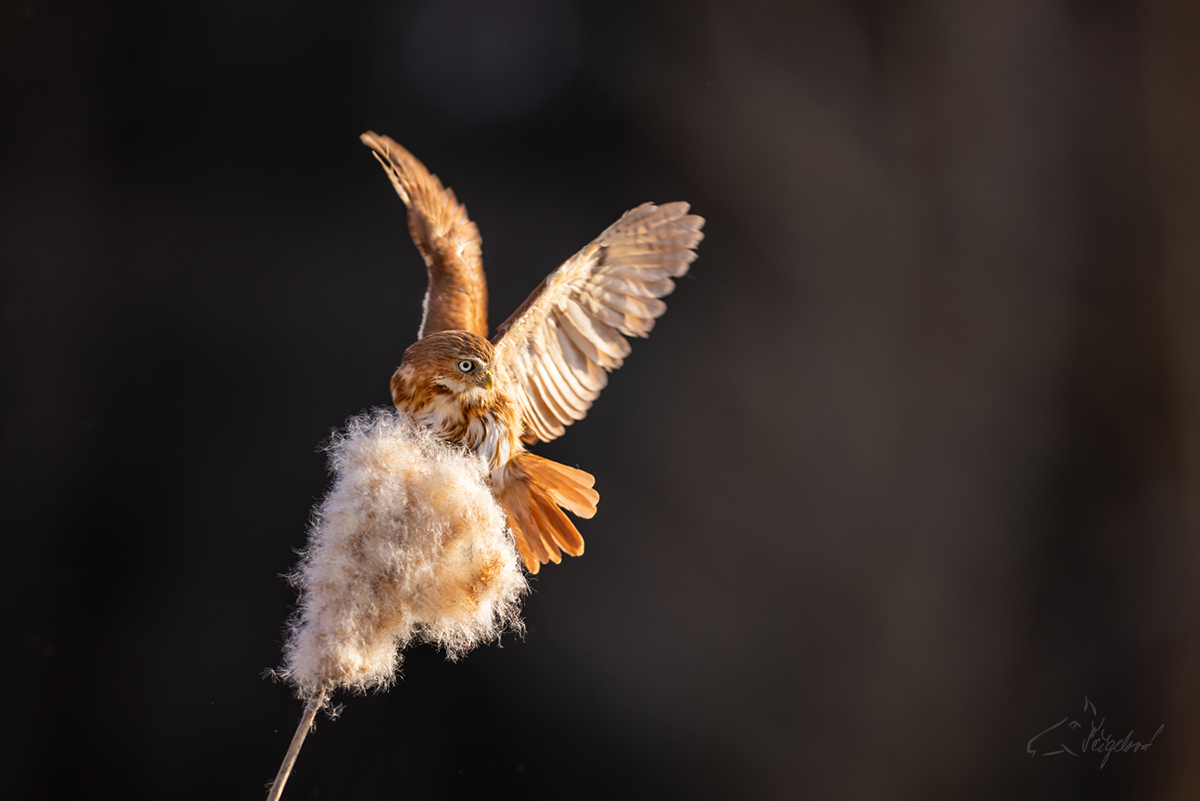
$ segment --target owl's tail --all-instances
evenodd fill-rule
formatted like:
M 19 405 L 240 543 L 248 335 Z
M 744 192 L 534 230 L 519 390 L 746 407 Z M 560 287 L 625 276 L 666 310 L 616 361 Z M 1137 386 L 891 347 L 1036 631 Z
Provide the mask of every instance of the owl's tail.
M 537 574 L 541 565 L 551 561 L 559 564 L 562 552 L 574 556 L 582 555 L 584 548 L 583 538 L 559 506 L 583 518 L 592 518 L 600 495 L 593 489 L 594 477 L 587 473 L 523 451 L 505 465 L 502 486 L 496 487 L 499 500 L 508 514 L 508 522 L 514 534 L 517 547 L 529 572 Z

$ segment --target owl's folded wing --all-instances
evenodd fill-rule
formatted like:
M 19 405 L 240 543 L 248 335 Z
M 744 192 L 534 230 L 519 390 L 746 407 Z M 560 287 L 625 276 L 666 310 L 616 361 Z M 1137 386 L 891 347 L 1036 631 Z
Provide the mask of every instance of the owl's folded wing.
M 566 426 L 583 417 L 607 382 L 607 372 L 620 367 L 631 348 L 625 336 L 647 336 L 667 306 L 659 299 L 675 289 L 672 279 L 685 275 L 696 255 L 694 249 L 702 239 L 703 218 L 687 213 L 689 205 L 681 201 L 658 206 L 647 202 L 627 212 L 596 239 L 544 279 L 517 311 L 500 326 L 492 340 L 500 368 L 507 373 L 506 386 L 515 396 L 524 416 L 523 441 L 551 441 L 564 433 Z
M 418 338 L 443 330 L 464 330 L 487 337 L 487 295 L 486 280 L 482 265 L 479 231 L 453 193 L 412 154 L 387 136 L 367 132 L 360 137 L 362 142 L 371 148 L 390 178 L 395 189 L 408 208 L 408 221 L 410 233 L 427 266 L 430 284 L 424 303 L 424 314 Z

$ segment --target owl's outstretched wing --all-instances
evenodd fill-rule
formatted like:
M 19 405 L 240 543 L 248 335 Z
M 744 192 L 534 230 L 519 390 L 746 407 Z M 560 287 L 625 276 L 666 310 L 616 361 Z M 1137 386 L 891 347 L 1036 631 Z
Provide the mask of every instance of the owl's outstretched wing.
M 487 337 L 487 297 L 486 278 L 482 266 L 479 231 L 451 190 L 443 187 L 439 179 L 408 151 L 388 137 L 368 132 L 360 137 L 362 142 L 371 148 L 390 178 L 395 189 L 408 208 L 408 221 L 410 233 L 427 266 L 429 278 L 429 286 L 424 303 L 424 313 L 418 337 L 445 330 L 464 330 Z
M 696 256 L 694 249 L 702 239 L 702 217 L 688 214 L 689 204 L 678 202 L 657 206 L 648 202 L 630 210 L 592 242 L 547 277 L 512 316 L 499 327 L 492 341 L 496 348 L 496 361 L 507 374 L 506 387 L 515 396 L 525 419 L 524 442 L 550 441 L 563 434 L 567 425 L 583 418 L 607 382 L 607 372 L 620 367 L 631 348 L 625 336 L 647 336 L 667 306 L 659 299 L 674 290 L 673 278 L 683 276 Z

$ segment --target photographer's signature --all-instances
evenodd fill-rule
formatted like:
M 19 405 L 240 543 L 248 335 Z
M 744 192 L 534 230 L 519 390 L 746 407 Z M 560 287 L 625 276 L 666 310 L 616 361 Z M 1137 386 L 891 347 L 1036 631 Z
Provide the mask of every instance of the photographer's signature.
M 1083 729 L 1083 723 L 1065 718 L 1032 738 L 1027 742 L 1027 752 L 1033 756 L 1051 756 L 1065 753 L 1075 757 L 1089 751 L 1105 754 L 1100 765 L 1101 770 L 1115 751 L 1121 753 L 1147 751 L 1166 724 L 1160 725 L 1147 743 L 1133 740 L 1133 730 L 1129 731 L 1122 739 L 1116 739 L 1104 729 L 1105 719 L 1095 720 L 1098 715 L 1096 708 L 1085 696 L 1084 713 L 1091 711 L 1092 719 L 1089 732 L 1078 747 L 1078 753 L 1060 740 L 1066 736 L 1066 730 L 1054 734 L 1050 734 L 1065 724 L 1068 729 Z M 1058 749 L 1039 752 L 1038 748 L 1054 748 Z

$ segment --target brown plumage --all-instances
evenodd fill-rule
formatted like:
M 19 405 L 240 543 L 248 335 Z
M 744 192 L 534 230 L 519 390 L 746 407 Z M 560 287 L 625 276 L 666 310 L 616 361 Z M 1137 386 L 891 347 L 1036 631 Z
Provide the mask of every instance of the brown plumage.
M 367 132 L 360 139 L 373 149 L 401 198 L 409 208 L 408 221 L 411 236 L 427 265 L 429 285 L 424 304 L 425 311 L 418 337 L 446 330 L 465 330 L 487 338 L 487 292 L 481 257 L 481 240 L 477 227 L 468 217 L 465 207 L 458 203 L 452 190 L 447 189 L 412 154 L 389 139 Z
M 492 489 L 505 510 L 519 550 L 528 569 L 535 574 L 543 563 L 583 553 L 583 539 L 562 508 L 587 519 L 595 514 L 598 497 L 591 474 L 525 452 L 525 444 L 558 438 L 569 424 L 582 419 L 607 382 L 607 372 L 620 367 L 631 349 L 625 336 L 646 336 L 666 307 L 660 299 L 674 289 L 673 279 L 686 273 L 702 237 L 703 218 L 688 213 L 688 203 L 644 204 L 626 213 L 586 247 L 549 275 L 488 341 L 486 319 L 487 294 L 478 230 L 454 195 L 411 154 L 389 138 L 368 132 L 361 139 L 373 150 L 408 209 L 409 230 L 428 267 L 429 285 L 418 341 L 408 348 L 390 383 L 395 406 L 448 441 L 459 443 L 481 456 L 489 466 Z

